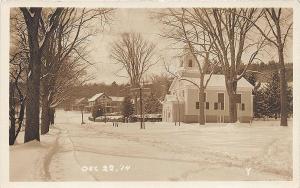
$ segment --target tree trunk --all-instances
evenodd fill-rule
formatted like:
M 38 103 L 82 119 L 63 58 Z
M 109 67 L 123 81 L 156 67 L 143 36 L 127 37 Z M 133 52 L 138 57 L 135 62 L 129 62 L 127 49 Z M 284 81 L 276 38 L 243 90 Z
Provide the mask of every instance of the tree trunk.
M 15 113 L 14 91 L 12 88 L 13 86 L 10 85 L 9 92 L 10 90 L 9 97 L 9 107 L 10 105 L 9 114 L 10 121 L 9 136 L 9 145 L 13 145 L 15 141 L 15 126 L 16 122 Z
M 10 122 L 11 120 L 11 125 L 9 131 L 9 145 L 14 145 L 15 139 L 15 119 L 11 119 Z
M 42 105 L 41 122 L 41 134 L 45 134 L 49 132 L 50 120 L 50 109 L 49 102 L 48 98 L 49 92 L 46 91 L 49 91 L 45 88 L 46 89 L 43 89 L 42 101 Z
M 201 78 L 200 81 L 199 97 L 199 124 L 201 125 L 205 125 L 205 119 L 204 104 L 205 102 L 204 93 L 203 78 Z M 204 77 L 204 76 L 205 75 L 201 76 Z
M 279 57 L 279 61 L 280 73 L 279 72 L 280 80 L 280 103 L 281 107 L 280 108 L 281 118 L 280 125 L 282 126 L 286 126 L 288 125 L 287 120 L 287 84 L 285 76 L 285 68 L 284 61 L 283 48 L 279 48 L 278 53 Z
M 16 139 L 21 129 L 24 117 L 25 105 L 24 100 L 25 100 L 17 84 L 17 82 L 14 83 L 17 85 L 13 86 L 11 84 L 9 90 L 10 90 L 9 97 L 9 107 L 10 107 L 9 111 L 10 125 L 11 123 L 9 130 L 9 145 L 14 145 Z M 15 114 L 16 116 L 16 111 L 15 92 L 14 94 L 15 90 L 11 87 L 15 87 L 17 89 L 19 96 L 19 102 L 20 108 L 17 120 L 16 119 Z M 18 127 L 16 131 L 16 124 L 18 121 Z
M 35 8 L 30 11 L 34 12 L 34 16 L 30 17 L 26 11 L 23 11 L 24 16 L 26 23 L 28 34 L 28 39 L 30 56 L 29 61 L 29 70 L 27 78 L 27 90 L 26 111 L 25 134 L 24 141 L 25 143 L 34 140 L 40 140 L 39 131 L 39 115 L 40 85 L 41 61 L 41 53 L 39 45 L 39 36 L 38 31 L 41 14 L 41 8 Z
M 27 82 L 27 90 L 26 111 L 26 117 L 25 134 L 25 138 L 24 142 L 28 142 L 33 140 L 37 140 L 40 141 L 39 130 L 39 116 L 40 110 L 39 106 L 40 94 L 40 84 L 41 62 L 40 54 L 37 52 L 34 53 L 30 55 L 32 55 L 30 59 L 31 68 Z M 40 49 L 36 49 L 34 50 L 38 50 Z
M 33 140 L 37 140 L 40 141 L 39 130 L 39 116 L 40 110 L 39 106 L 40 96 L 40 85 L 41 63 L 41 56 L 38 43 L 37 40 L 37 34 L 34 33 L 34 31 L 30 31 L 32 29 L 29 29 L 29 41 L 30 50 L 29 71 L 27 81 L 27 89 L 26 112 L 25 136 L 24 141 L 25 143 Z
M 22 124 L 23 124 L 24 116 L 25 108 L 25 104 L 24 100 L 25 100 L 23 95 L 21 96 L 20 97 L 20 102 L 21 100 L 20 105 L 20 110 L 18 118 L 18 128 L 16 132 L 15 138 L 14 139 L 14 143 L 18 135 L 21 130 Z
M 61 13 L 63 9 L 61 8 L 55 10 L 50 19 L 52 21 L 50 29 L 45 33 L 44 39 L 40 39 L 41 37 L 39 33 L 40 23 L 41 25 L 42 8 L 36 8 L 38 7 L 29 9 L 25 8 L 20 8 L 23 14 L 27 29 L 28 36 L 29 56 L 29 61 L 27 81 L 27 89 L 26 112 L 26 116 L 25 133 L 24 142 L 28 142 L 34 140 L 40 141 L 39 125 L 40 101 L 40 87 L 41 65 L 41 59 L 44 47 L 43 45 L 46 44 L 49 37 L 54 31 L 55 27 L 57 27 L 58 20 Z
M 49 112 L 50 116 L 50 125 L 54 125 L 55 121 L 54 123 L 55 115 L 55 108 L 53 107 L 49 107 L 50 109 L 50 114 Z M 82 115 L 83 117 L 83 114 Z
M 236 91 L 234 89 L 234 85 L 231 83 L 229 83 L 227 88 L 227 91 L 229 99 L 229 121 L 230 123 L 234 123 L 237 122 L 237 110 L 236 106 L 235 95 Z

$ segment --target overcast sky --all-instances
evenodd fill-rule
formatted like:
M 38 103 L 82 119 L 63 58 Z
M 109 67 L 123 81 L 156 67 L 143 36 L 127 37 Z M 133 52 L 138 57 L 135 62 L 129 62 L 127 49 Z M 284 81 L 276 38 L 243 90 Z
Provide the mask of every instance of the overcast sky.
M 91 45 L 96 47 L 91 53 L 91 60 L 96 64 L 90 68 L 89 72 L 93 74 L 96 78 L 91 82 L 104 82 L 109 84 L 115 81 L 118 83 L 127 83 L 128 79 L 123 76 L 126 76 L 126 72 L 120 70 L 120 66 L 114 63 L 110 58 L 110 45 L 114 40 L 118 39 L 121 33 L 126 32 L 133 32 L 140 33 L 147 40 L 153 42 L 156 46 L 155 52 L 156 56 L 164 56 L 168 59 L 172 58 L 173 55 L 170 55 L 171 51 L 167 50 L 168 44 L 166 40 L 162 40 L 159 36 L 160 29 L 159 25 L 149 17 L 152 11 L 145 9 L 118 9 L 115 13 L 112 21 L 109 27 L 104 33 L 100 33 L 92 39 L 92 43 Z M 158 63 L 149 70 L 149 75 L 154 74 L 159 74 L 165 71 L 163 63 Z M 174 57 L 175 55 L 173 51 Z
M 121 33 L 126 32 L 135 32 L 140 33 L 146 39 L 156 44 L 156 51 L 157 56 L 162 56 L 167 63 L 175 64 L 179 61 L 174 57 L 179 53 L 174 50 L 170 50 L 170 41 L 164 40 L 158 35 L 161 31 L 161 26 L 154 20 L 150 18 L 151 12 L 154 10 L 146 9 L 116 9 L 113 19 L 109 27 L 105 31 L 98 34 L 92 38 L 91 43 L 92 51 L 90 55 L 90 60 L 95 64 L 90 68 L 88 73 L 94 75 L 95 79 L 91 82 L 101 83 L 102 82 L 110 84 L 114 81 L 118 83 L 127 83 L 129 79 L 121 76 L 126 76 L 126 73 L 124 71 L 120 71 L 120 66 L 114 63 L 110 58 L 110 43 L 117 39 Z M 157 74 L 166 73 L 163 63 L 161 62 L 156 65 L 149 70 L 149 75 L 153 74 Z M 291 49 L 287 52 L 286 62 L 292 62 L 292 54 L 291 41 L 287 48 Z M 268 60 L 273 57 L 264 57 Z

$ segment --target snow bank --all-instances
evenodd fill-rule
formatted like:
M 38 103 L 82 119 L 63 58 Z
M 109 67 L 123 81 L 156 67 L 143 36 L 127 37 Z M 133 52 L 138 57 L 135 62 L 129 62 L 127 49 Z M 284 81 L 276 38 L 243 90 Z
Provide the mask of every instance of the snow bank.
M 49 133 L 40 137 L 41 142 L 36 141 L 36 140 L 28 142 L 24 144 L 24 132 L 20 132 L 19 136 L 18 136 L 16 145 L 10 146 L 10 181 L 44 181 L 49 179 L 49 173 L 48 171 L 50 158 L 51 158 L 54 150 L 57 149 L 57 141 L 59 130 L 55 129 L 50 129 Z

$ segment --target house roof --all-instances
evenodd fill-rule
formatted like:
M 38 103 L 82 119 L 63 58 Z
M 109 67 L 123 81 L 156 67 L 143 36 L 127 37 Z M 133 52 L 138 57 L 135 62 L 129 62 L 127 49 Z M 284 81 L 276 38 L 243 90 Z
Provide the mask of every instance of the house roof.
M 85 102 L 83 101 L 87 98 L 84 97 L 82 98 L 76 99 L 74 103 L 76 105 L 81 104 L 79 103 Z
M 165 102 L 183 102 L 184 101 L 182 97 L 178 97 L 175 95 L 166 95 L 164 101 Z
M 211 87 L 220 87 L 224 88 L 225 86 L 225 77 L 226 76 L 222 75 L 213 74 L 210 79 L 207 86 L 208 88 Z M 246 88 L 253 89 L 254 86 L 249 83 L 246 79 L 242 77 L 238 82 L 237 84 L 237 88 Z M 195 77 L 182 77 L 182 79 L 185 79 L 190 80 L 195 83 L 199 83 L 199 78 Z M 185 86 L 193 86 L 193 84 L 187 81 L 183 80 L 181 81 L 184 87 Z M 206 74 L 204 78 L 204 84 L 209 77 L 209 74 Z M 177 82 L 179 78 L 174 78 L 176 79 L 172 82 Z
M 97 94 L 96 94 L 92 97 L 89 99 L 88 98 L 88 102 L 92 102 L 96 100 L 96 99 L 100 97 L 105 93 L 99 93 Z
M 109 96 L 112 100 L 113 101 L 119 102 L 123 102 L 124 101 L 124 97 L 121 97 Z

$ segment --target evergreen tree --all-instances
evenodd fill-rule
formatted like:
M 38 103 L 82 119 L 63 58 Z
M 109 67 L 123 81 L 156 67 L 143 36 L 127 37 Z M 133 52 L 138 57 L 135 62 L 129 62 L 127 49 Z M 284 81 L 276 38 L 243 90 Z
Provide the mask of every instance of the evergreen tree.
M 288 103 L 287 108 L 288 106 L 287 112 L 288 110 L 288 115 L 290 118 L 293 114 L 293 90 L 291 86 L 289 86 L 287 90 L 287 99 Z
M 122 113 L 122 114 L 125 118 L 129 118 L 132 114 L 133 116 L 134 110 L 134 106 L 132 102 L 130 97 L 128 96 L 126 96 L 123 102 Z
M 159 100 L 159 96 L 158 98 L 152 91 L 148 97 L 147 96 L 144 102 L 144 112 L 150 114 L 152 114 L 161 113 L 162 109 L 162 105 Z
M 266 91 L 267 99 L 267 105 L 268 107 L 266 116 L 270 117 L 277 119 L 279 117 L 280 113 L 280 90 L 279 79 L 279 75 L 277 71 L 273 73 L 272 74 L 272 78 L 268 84 L 267 85 Z
M 259 86 L 262 86 L 259 84 L 257 84 L 257 79 L 256 75 L 252 72 L 247 72 L 244 76 L 244 77 L 248 82 L 254 86 L 254 88 L 252 92 L 253 96 L 253 101 L 254 117 L 259 118 L 265 118 L 267 113 L 266 113 L 268 108 L 267 107 L 267 102 L 266 89 Z
M 95 105 L 92 109 L 92 116 L 94 120 L 94 122 L 96 118 L 102 116 L 104 114 L 104 110 L 103 106 L 99 104 L 100 105 Z
M 276 71 L 272 74 L 271 78 L 265 87 L 261 87 L 258 89 L 253 91 L 254 97 L 254 117 L 261 118 L 270 117 L 268 118 L 273 118 L 277 119 L 280 115 L 280 87 L 279 76 L 277 71 Z M 293 113 L 293 96 L 292 87 L 289 87 L 287 91 L 287 103 L 288 101 L 287 110 L 288 114 L 290 117 Z
M 254 117 L 259 118 L 263 118 L 267 117 L 269 113 L 268 112 L 268 102 L 267 104 L 268 97 L 266 93 L 266 88 L 261 88 L 257 90 L 256 90 L 254 94 Z

